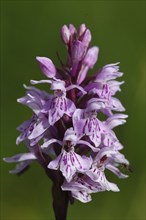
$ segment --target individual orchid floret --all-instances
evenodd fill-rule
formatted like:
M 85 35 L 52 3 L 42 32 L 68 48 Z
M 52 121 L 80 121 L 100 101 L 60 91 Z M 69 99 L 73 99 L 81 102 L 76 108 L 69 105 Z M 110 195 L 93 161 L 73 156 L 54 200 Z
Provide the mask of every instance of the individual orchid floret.
M 68 91 L 75 88 L 79 89 L 83 94 L 87 94 L 86 93 L 82 87 L 77 85 L 70 85 L 67 87 L 65 87 L 65 82 L 61 80 L 57 79 L 55 80 L 44 80 L 38 81 L 32 80 L 30 81 L 34 84 L 45 83 L 45 82 L 51 84 L 51 85 L 50 89 L 54 91 L 54 96 L 52 96 L 52 98 L 47 101 L 43 109 L 42 110 L 43 113 L 48 113 L 48 120 L 50 125 L 54 125 L 59 119 L 63 117 L 64 114 L 69 115 L 67 116 L 71 117 L 76 108 L 75 104 L 69 99 L 66 96 L 67 91 Z
M 116 136 L 115 132 L 112 129 L 116 127 L 125 123 L 127 121 L 125 120 L 128 116 L 124 114 L 116 114 L 111 116 L 107 119 L 107 120 L 103 122 L 103 127 L 102 140 L 102 144 L 103 142 L 104 146 L 109 147 L 113 147 L 118 150 L 121 150 L 123 147 Z
M 51 90 L 55 91 L 54 92 L 54 96 L 47 102 L 42 111 L 44 113 L 48 114 L 48 121 L 50 125 L 54 125 L 59 119 L 63 117 L 64 114 L 69 115 L 67 116 L 71 117 L 76 108 L 75 104 L 69 99 L 66 96 L 66 92 L 65 85 L 63 81 L 53 81 L 51 85 Z
M 108 191 L 110 185 L 106 179 L 104 172 L 106 168 L 115 173 L 118 177 L 123 178 L 129 177 L 121 172 L 116 165 L 117 163 L 117 165 L 121 163 L 122 164 L 129 164 L 128 162 L 123 155 L 113 148 L 105 147 L 101 149 L 96 156 L 93 161 L 92 166 L 86 173 L 93 181 L 98 182 L 101 184 L 103 184 Z M 112 184 L 112 188 L 114 185 L 115 184 Z
M 39 140 L 42 138 L 42 134 L 47 130 L 50 125 L 48 122 L 48 120 L 45 114 L 42 113 L 42 111 L 47 100 L 51 98 L 51 95 L 42 91 L 34 87 L 28 87 L 25 85 L 23 86 L 27 89 L 26 96 L 23 97 L 18 99 L 17 101 L 20 103 L 25 105 L 32 109 L 34 113 L 34 116 L 29 120 L 25 122 L 20 126 L 17 128 L 22 132 L 20 135 L 17 139 L 16 143 L 18 144 L 23 141 L 27 139 L 31 140 L 31 145 L 33 145 Z
M 31 146 L 35 145 L 44 135 L 44 133 L 49 127 L 50 126 L 47 119 L 45 117 L 43 118 L 38 119 L 34 114 L 33 116 L 30 120 L 26 121 L 20 125 L 20 126 L 16 129 L 22 133 L 17 137 L 16 142 L 17 145 L 21 143 L 22 141 L 26 141 L 29 140 Z
M 114 84 L 111 89 L 108 84 L 104 84 L 104 85 L 97 82 L 94 82 L 89 85 L 86 86 L 85 89 L 87 92 L 87 93 L 91 95 L 92 94 L 106 104 L 103 110 L 104 113 L 109 116 L 113 114 L 112 111 L 119 111 L 121 112 L 126 110 L 120 101 L 120 100 L 112 96 L 115 94 L 115 88 L 117 92 L 117 84 Z
M 90 202 L 92 200 L 91 195 L 93 193 L 102 192 L 107 190 L 108 191 L 112 190 L 110 191 L 118 192 L 119 190 L 119 189 L 116 184 L 110 182 L 105 179 L 105 177 L 103 180 L 104 174 L 101 177 L 102 182 L 93 181 L 90 177 L 85 174 L 84 174 L 79 177 L 80 176 L 75 176 L 72 180 L 71 182 L 64 181 L 64 182 L 61 188 L 65 191 L 71 191 L 72 196 L 80 201 L 84 203 Z
M 17 99 L 18 102 L 22 104 L 27 106 L 32 109 L 32 110 L 38 117 L 41 113 L 41 109 L 42 111 L 43 107 L 47 100 L 51 98 L 51 95 L 34 87 L 29 87 L 25 85 L 24 84 L 24 88 L 27 89 L 26 94 L 27 95 L 21 98 Z
M 104 82 L 102 81 L 106 82 L 110 80 L 113 80 L 117 78 L 122 76 L 124 74 L 121 72 L 119 72 L 119 68 L 118 64 L 120 63 L 113 63 L 115 64 L 110 64 L 106 65 L 97 73 L 96 77 L 96 81 L 97 81 L 100 82 L 98 81 Z
M 71 128 L 67 130 L 66 131 L 64 135 L 63 141 L 55 140 L 56 139 L 48 140 L 50 141 L 44 143 L 41 147 L 43 149 L 47 147 L 49 147 L 50 144 L 55 143 L 55 142 L 60 144 L 62 146 L 62 150 L 59 156 L 54 160 L 49 163 L 48 168 L 51 169 L 57 170 L 59 168 L 63 175 L 69 183 L 71 180 L 77 171 L 78 172 L 82 173 L 87 171 L 91 165 L 92 161 L 92 159 L 85 156 L 81 156 L 76 153 L 75 152 L 75 148 L 76 144 L 82 144 L 82 143 L 86 144 L 86 142 L 79 140 L 79 141 L 72 128 Z
M 93 97 L 93 99 L 92 99 L 88 101 L 86 109 L 82 110 L 83 109 L 76 109 L 76 110 L 73 115 L 73 125 L 76 132 L 78 136 L 83 136 L 85 135 L 89 137 L 91 141 L 92 142 L 93 142 L 96 148 L 100 145 L 101 141 L 101 135 L 103 128 L 102 122 L 97 118 L 97 113 L 104 105 L 104 103 L 100 102 L 95 102 Z

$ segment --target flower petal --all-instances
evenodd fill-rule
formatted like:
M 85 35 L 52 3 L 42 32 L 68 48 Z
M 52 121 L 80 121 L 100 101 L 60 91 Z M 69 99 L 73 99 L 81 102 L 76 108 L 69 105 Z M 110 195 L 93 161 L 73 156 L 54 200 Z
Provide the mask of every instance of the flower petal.
M 25 170 L 29 165 L 32 161 L 30 159 L 29 161 L 25 161 L 21 162 L 16 165 L 15 169 L 9 171 L 10 174 L 18 174 Z
M 66 152 L 64 149 L 63 152 L 62 158 L 60 162 L 60 169 L 64 177 L 66 178 L 67 182 L 70 182 L 76 171 L 76 168 L 74 156 L 73 152 Z
M 98 152 L 99 150 L 99 148 L 95 147 L 88 142 L 83 140 L 80 140 L 79 139 L 78 144 L 82 144 L 87 146 L 93 150 L 94 152 Z
M 75 153 L 74 154 L 75 165 L 77 170 L 78 171 L 80 171 L 78 172 L 84 173 L 88 170 L 89 170 L 92 164 L 92 158 L 90 157 L 91 158 L 84 156 L 86 155 L 81 156 Z
M 120 77 L 124 74 L 120 72 L 118 72 L 119 70 L 119 66 L 116 66 L 120 63 L 118 62 L 119 63 L 109 64 L 105 65 L 97 75 L 96 80 L 99 81 L 106 81 L 110 80 L 118 78 L 116 77 Z
M 3 158 L 4 161 L 9 163 L 14 162 L 19 162 L 27 160 L 33 160 L 37 159 L 35 155 L 32 153 L 21 153 L 16 155 L 15 155 L 11 157 Z
M 51 161 L 48 165 L 47 167 L 50 169 L 57 170 L 59 168 L 61 159 L 62 159 L 62 153 L 57 157 L 56 158 L 56 159 Z
M 122 173 L 118 168 L 111 164 L 107 164 L 106 167 L 107 169 L 111 171 L 115 174 L 120 178 L 126 178 L 129 176 L 127 175 Z
M 44 119 L 42 120 L 38 123 L 36 127 L 35 126 L 32 132 L 28 137 L 28 139 L 31 139 L 29 140 L 36 138 L 42 134 L 47 130 L 45 129 L 48 129 L 50 125 L 49 124 L 47 119 Z
M 76 88 L 82 92 L 84 96 L 87 92 L 82 88 L 84 87 L 80 87 L 82 86 L 71 84 L 73 85 L 68 86 L 66 89 L 66 91 L 68 91 L 72 89 Z
M 111 116 L 106 120 L 106 126 L 110 129 L 112 129 L 117 126 L 120 125 L 124 124 L 126 121 L 125 119 L 129 116 L 128 115 L 122 114 L 115 114 Z
M 72 116 L 76 109 L 76 106 L 75 105 L 70 99 L 66 98 L 67 109 L 66 113 L 64 110 L 64 113 L 70 116 Z
M 72 197 L 79 200 L 80 201 L 84 203 L 90 202 L 92 199 L 90 194 L 89 194 L 85 191 L 72 191 Z
M 110 104 L 112 108 L 112 110 L 118 111 L 122 112 L 120 111 L 125 111 L 125 109 L 121 103 L 120 100 L 116 99 L 118 98 L 112 97 L 111 100 L 111 104 Z
M 34 85 L 36 84 L 47 83 L 51 84 L 52 82 L 52 80 L 38 80 L 40 81 L 34 80 L 30 80 L 30 83 Z
M 93 68 L 93 67 L 96 62 L 98 58 L 99 48 L 95 46 L 93 47 L 88 50 L 86 55 L 83 61 L 83 64 L 89 67 L 89 68 Z
M 42 149 L 49 147 L 49 145 L 54 144 L 52 143 L 57 143 L 61 145 L 62 145 L 62 142 L 56 139 L 49 139 L 51 140 L 47 141 L 42 145 L 41 146 Z
M 73 45 L 72 43 L 72 49 L 71 47 L 72 53 L 71 51 L 72 57 L 72 61 L 73 63 L 77 63 L 83 59 L 85 52 L 85 46 L 82 42 L 77 40 L 78 41 L 74 41 Z
M 40 66 L 41 71 L 49 78 L 53 78 L 56 74 L 56 70 L 55 66 L 52 61 L 48 58 L 44 57 L 36 57 L 36 59 L 38 62 Z

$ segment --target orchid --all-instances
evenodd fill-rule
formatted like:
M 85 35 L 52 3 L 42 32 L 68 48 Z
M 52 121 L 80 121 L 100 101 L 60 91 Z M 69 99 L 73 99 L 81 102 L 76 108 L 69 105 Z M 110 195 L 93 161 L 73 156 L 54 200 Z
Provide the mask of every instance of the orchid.
M 101 68 L 92 75 L 87 75 L 89 70 L 93 68 L 98 58 L 99 48 L 95 46 L 90 47 L 91 38 L 91 32 L 83 23 L 77 30 L 71 23 L 69 26 L 65 25 L 61 28 L 61 37 L 66 47 L 67 51 L 66 62 L 63 63 L 59 57 L 61 68 L 57 67 L 50 58 L 37 56 L 36 59 L 41 71 L 47 79 L 43 79 L 39 81 L 35 80 L 29 82 L 34 86 L 28 86 L 24 85 L 26 92 L 25 96 L 16 100 L 20 103 L 28 107 L 32 110 L 32 117 L 20 125 L 17 129 L 21 132 L 16 140 L 16 144 L 25 143 L 26 147 L 26 152 L 9 157 L 4 158 L 4 161 L 11 163 L 17 163 L 16 168 L 9 172 L 15 174 L 21 174 L 33 161 L 37 161 L 41 165 L 45 171 L 47 176 L 52 180 L 53 184 L 52 192 L 53 194 L 53 204 L 56 220 L 66 220 L 68 202 L 73 203 L 75 199 L 84 203 L 92 201 L 92 193 L 96 193 L 106 191 L 111 191 L 116 192 L 120 191 L 117 185 L 107 180 L 105 172 L 107 169 L 120 178 L 124 178 L 129 177 L 119 169 L 121 165 L 129 166 L 129 162 L 121 152 L 123 146 L 118 139 L 114 130 L 117 126 L 122 125 L 126 122 L 127 115 L 122 113 L 125 109 L 119 99 L 114 96 L 121 90 L 120 86 L 125 82 L 117 82 L 116 78 L 120 77 L 124 74 L 119 71 L 119 63 L 109 64 Z M 48 91 L 43 91 L 35 87 L 42 83 L 46 83 L 48 87 Z M 104 114 L 104 120 L 99 116 Z M 58 203 L 61 199 L 62 204 Z

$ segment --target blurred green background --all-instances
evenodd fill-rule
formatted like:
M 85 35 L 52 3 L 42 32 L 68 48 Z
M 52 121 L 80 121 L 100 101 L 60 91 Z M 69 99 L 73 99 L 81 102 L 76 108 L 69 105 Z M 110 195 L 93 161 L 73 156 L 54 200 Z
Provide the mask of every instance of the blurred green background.
M 93 38 L 92 45 L 97 45 L 100 49 L 99 59 L 94 70 L 106 64 L 120 61 L 120 70 L 125 73 L 122 79 L 126 82 L 122 87 L 122 92 L 118 95 L 122 101 L 127 110 L 126 112 L 129 116 L 127 124 L 116 129 L 118 137 L 125 147 L 123 152 L 130 161 L 134 171 L 128 179 L 120 180 L 112 174 L 109 179 L 118 184 L 121 191 L 118 193 L 108 192 L 93 194 L 93 201 L 87 204 L 83 204 L 77 201 L 74 205 L 69 207 L 68 216 L 68 220 L 145 220 L 145 148 L 144 144 L 145 132 L 145 99 L 144 95 L 145 73 L 145 48 L 145 1 L 134 1 L 129 1 L 24 1 L 1 1 L 1 105 L 1 158 L 25 151 L 23 144 L 17 147 L 15 141 L 18 134 L 15 128 L 22 122 L 30 117 L 32 111 L 17 103 L 16 99 L 24 95 L 23 83 L 29 85 L 29 79 L 43 79 L 35 59 L 36 56 L 46 56 L 50 58 L 58 65 L 58 61 L 56 57 L 56 51 L 58 51 L 64 61 L 65 59 L 65 49 L 60 39 L 60 29 L 62 25 L 72 23 L 77 27 L 83 22 L 91 29 Z M 1 220 L 54 220 L 53 216 L 51 194 L 51 183 L 37 163 L 32 165 L 28 172 L 19 177 L 9 174 L 8 171 L 14 167 L 13 164 L 6 164 L 1 160 Z

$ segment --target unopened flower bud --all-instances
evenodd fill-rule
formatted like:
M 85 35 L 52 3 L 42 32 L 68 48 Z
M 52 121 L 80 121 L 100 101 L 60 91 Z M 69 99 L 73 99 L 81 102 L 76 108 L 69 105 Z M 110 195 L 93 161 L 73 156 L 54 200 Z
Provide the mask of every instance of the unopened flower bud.
M 37 62 L 38 61 L 41 71 L 49 78 L 53 78 L 56 74 L 56 70 L 55 66 L 52 61 L 48 58 L 44 57 L 36 57 Z
M 85 46 L 87 48 L 88 47 L 90 42 L 91 42 L 91 33 L 89 29 L 87 29 L 84 34 L 83 37 L 82 42 Z
M 83 61 L 83 64 L 89 67 L 89 68 L 93 68 L 93 67 L 96 62 L 98 57 L 98 53 L 99 51 L 98 47 L 95 46 L 93 47 L 88 50 L 86 55 Z
M 73 63 L 77 63 L 82 60 L 85 53 L 85 47 L 83 43 L 79 41 L 75 41 L 72 46 L 72 61 Z
M 71 35 L 73 36 L 76 32 L 76 28 L 73 26 L 75 25 L 69 24 L 69 30 Z
M 66 26 L 68 25 L 64 25 L 61 30 L 61 35 L 62 39 L 65 44 L 68 44 L 70 39 L 70 31 L 68 27 Z
M 86 28 L 85 24 L 81 24 L 78 30 L 78 37 L 81 37 L 84 32 L 85 32 Z

